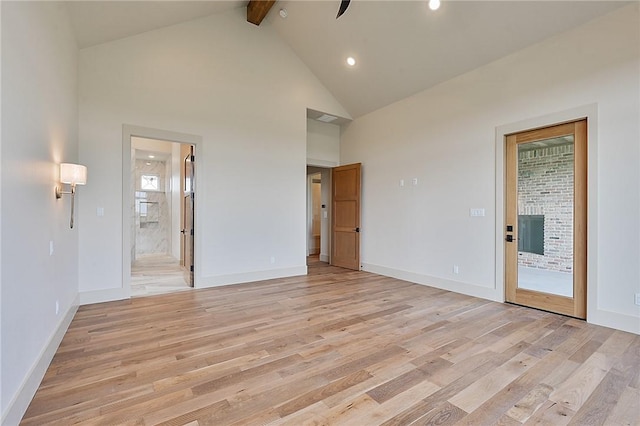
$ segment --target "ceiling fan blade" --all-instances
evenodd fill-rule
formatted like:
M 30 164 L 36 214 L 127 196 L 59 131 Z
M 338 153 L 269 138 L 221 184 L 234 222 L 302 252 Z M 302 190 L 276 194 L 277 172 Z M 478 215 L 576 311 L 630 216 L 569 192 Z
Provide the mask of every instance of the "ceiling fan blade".
M 347 9 L 350 3 L 350 0 L 341 0 L 341 2 L 339 10 L 337 15 L 336 18 L 337 20 L 341 15 L 345 14 L 344 13 Z

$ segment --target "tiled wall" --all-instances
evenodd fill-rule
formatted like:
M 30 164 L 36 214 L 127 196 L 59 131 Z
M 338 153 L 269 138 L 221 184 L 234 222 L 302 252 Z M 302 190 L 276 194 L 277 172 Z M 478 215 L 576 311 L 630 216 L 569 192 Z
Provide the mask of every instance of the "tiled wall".
M 169 199 L 169 188 L 166 176 L 167 163 L 163 161 L 155 161 L 135 160 L 135 210 L 134 214 L 135 234 L 135 257 L 159 254 L 170 254 L 170 229 L 171 223 Z M 142 175 L 158 176 L 158 190 L 144 189 L 141 184 Z

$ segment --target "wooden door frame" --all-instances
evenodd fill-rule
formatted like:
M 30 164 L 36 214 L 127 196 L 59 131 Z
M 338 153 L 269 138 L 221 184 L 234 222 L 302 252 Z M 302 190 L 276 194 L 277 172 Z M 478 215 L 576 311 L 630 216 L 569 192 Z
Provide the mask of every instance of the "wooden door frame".
M 506 150 L 506 158 L 505 208 L 507 225 L 513 226 L 513 231 L 503 231 L 515 239 L 510 242 L 505 242 L 505 297 L 509 302 L 559 313 L 583 319 L 586 319 L 586 230 L 587 212 L 586 208 L 587 196 L 586 188 L 587 180 L 587 119 L 572 122 L 556 124 L 542 128 L 532 129 L 505 136 Z M 520 231 L 518 227 L 518 154 L 520 145 L 566 135 L 574 135 L 573 186 L 571 197 L 573 201 L 572 230 L 572 281 L 573 287 L 572 296 L 568 297 L 525 289 L 518 287 L 518 275 L 519 253 L 517 244 L 520 238 Z
M 133 125 L 123 124 L 122 129 L 122 226 L 122 286 L 118 293 L 109 296 L 112 300 L 131 297 L 131 213 L 133 207 L 133 200 L 131 196 L 131 148 L 131 137 L 138 137 L 178 143 L 194 145 L 201 159 L 203 158 L 202 145 L 202 140 L 201 136 Z M 197 246 L 194 251 L 195 256 L 194 287 L 198 289 L 199 273 L 199 250 Z M 199 202 L 195 199 L 194 214 L 199 216 Z M 197 221 L 195 233 L 199 233 Z
M 586 118 L 587 122 L 587 218 L 587 279 L 587 307 L 586 316 L 588 322 L 609 321 L 608 315 L 598 310 L 598 300 L 597 261 L 598 257 L 597 196 L 597 149 L 598 139 L 597 135 L 598 109 L 598 104 L 589 104 L 583 106 L 523 120 L 496 127 L 495 138 L 496 165 L 495 190 L 496 202 L 495 209 L 496 213 L 495 224 L 495 275 L 494 300 L 505 302 L 505 263 L 504 230 L 506 226 L 505 198 L 506 166 L 506 146 L 505 137 L 509 134 L 525 131 L 530 129 L 547 127 L 560 123 L 575 121 Z
M 181 160 L 180 175 L 180 197 L 181 201 L 180 210 L 181 237 L 180 252 L 180 263 L 184 270 L 187 285 L 193 288 L 194 284 L 195 260 L 195 224 L 196 220 L 195 209 L 196 169 L 194 166 L 196 153 L 195 152 L 195 146 L 191 144 L 181 144 L 179 154 Z M 185 232 L 187 229 L 187 208 L 185 204 L 186 196 L 187 165 L 189 161 L 190 167 L 190 184 L 189 199 L 192 225 L 189 229 L 189 236 Z M 189 265 L 186 264 L 187 252 L 187 246 L 189 249 Z

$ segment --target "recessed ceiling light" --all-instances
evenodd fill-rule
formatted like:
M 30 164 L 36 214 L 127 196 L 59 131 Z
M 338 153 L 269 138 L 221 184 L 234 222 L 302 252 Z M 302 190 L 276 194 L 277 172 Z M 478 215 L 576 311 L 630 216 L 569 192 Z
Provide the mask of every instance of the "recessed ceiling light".
M 285 18 L 287 18 L 288 14 L 287 10 L 283 8 L 284 9 L 280 9 L 279 12 L 280 17 L 284 19 Z
M 352 66 L 354 66 L 356 63 L 356 59 L 350 56 L 346 60 L 347 65 Z
M 149 165 L 147 166 L 151 165 L 151 162 L 146 162 L 146 165 Z
M 428 4 L 430 9 L 435 11 L 435 10 L 439 9 L 441 3 L 440 0 L 429 0 L 429 2 Z
M 148 155 L 148 158 L 152 159 L 155 158 L 155 155 Z

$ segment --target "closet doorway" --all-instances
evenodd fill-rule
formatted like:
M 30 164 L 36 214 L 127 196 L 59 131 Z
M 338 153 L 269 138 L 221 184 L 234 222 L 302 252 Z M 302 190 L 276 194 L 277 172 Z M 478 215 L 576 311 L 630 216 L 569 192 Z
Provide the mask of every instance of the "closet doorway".
M 328 263 L 330 250 L 329 238 L 330 230 L 330 183 L 331 169 L 327 168 L 311 166 L 307 166 L 307 250 L 308 262 L 319 262 Z

